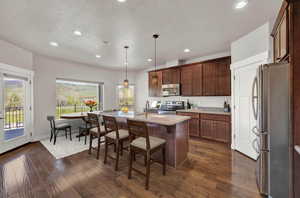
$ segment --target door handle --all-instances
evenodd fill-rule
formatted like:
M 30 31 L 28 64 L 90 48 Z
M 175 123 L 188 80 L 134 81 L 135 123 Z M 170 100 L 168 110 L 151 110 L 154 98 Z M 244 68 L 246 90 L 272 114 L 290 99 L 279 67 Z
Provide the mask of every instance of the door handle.
M 253 148 L 257 154 L 260 154 L 258 143 L 258 139 L 254 139 L 253 143 L 252 141 L 252 146 Z
M 258 112 L 258 79 L 256 76 L 255 78 L 252 85 L 252 108 L 255 120 L 257 120 L 258 114 L 257 110 Z M 256 96 L 255 93 L 255 86 L 256 88 Z

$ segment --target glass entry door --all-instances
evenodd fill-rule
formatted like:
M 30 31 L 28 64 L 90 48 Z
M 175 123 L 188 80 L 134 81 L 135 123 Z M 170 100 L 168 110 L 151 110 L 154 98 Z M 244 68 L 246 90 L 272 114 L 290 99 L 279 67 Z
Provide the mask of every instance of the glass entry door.
M 0 110 L 0 153 L 2 153 L 22 145 L 30 141 L 31 132 L 31 118 L 30 114 L 31 108 L 30 87 L 30 83 L 28 78 L 24 76 L 5 73 L 0 73 L 0 90 L 1 94 L 0 105 L 1 105 Z

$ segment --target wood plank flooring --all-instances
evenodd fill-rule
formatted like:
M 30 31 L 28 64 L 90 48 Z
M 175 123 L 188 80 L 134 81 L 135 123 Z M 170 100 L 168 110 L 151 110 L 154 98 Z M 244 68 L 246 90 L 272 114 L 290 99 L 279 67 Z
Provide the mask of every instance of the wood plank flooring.
M 237 152 L 232 151 L 222 144 L 214 143 L 208 141 L 190 140 L 190 152 L 187 160 L 180 168 L 176 169 L 168 167 L 166 176 L 162 176 L 162 167 L 158 164 L 151 165 L 150 188 L 149 192 L 144 190 L 144 178 L 140 175 L 133 173 L 133 177 L 130 181 L 127 178 L 128 165 L 126 152 L 123 157 L 122 155 L 118 173 L 114 171 L 114 161 L 109 160 L 107 165 L 103 165 L 103 159 L 104 153 L 102 148 L 99 161 L 95 159 L 95 155 L 91 156 L 85 151 L 63 159 L 57 160 L 39 143 L 33 143 L 25 146 L 13 151 L 0 156 L 0 198 L 32 197 L 43 198 L 51 197 L 72 198 L 91 198 L 95 197 L 108 198 L 133 198 L 137 197 L 146 198 L 166 197 L 167 198 L 188 198 L 192 197 L 203 198 L 260 198 L 255 181 L 255 162 Z M 135 167 L 144 170 L 143 163 L 143 157 L 137 157 L 139 164 L 135 163 Z

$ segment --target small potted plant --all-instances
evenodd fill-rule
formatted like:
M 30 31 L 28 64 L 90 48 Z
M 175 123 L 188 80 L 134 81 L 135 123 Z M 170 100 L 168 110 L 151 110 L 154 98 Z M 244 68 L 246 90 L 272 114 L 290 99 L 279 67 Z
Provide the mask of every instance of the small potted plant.
M 97 102 L 94 100 L 85 100 L 84 102 L 86 106 L 88 106 L 90 108 L 90 112 L 93 112 L 93 109 L 96 105 L 97 107 Z

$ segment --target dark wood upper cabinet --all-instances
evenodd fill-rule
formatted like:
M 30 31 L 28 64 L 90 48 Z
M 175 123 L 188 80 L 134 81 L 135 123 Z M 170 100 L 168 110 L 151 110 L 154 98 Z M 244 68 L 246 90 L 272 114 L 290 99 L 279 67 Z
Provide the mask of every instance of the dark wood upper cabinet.
M 187 67 L 182 67 L 181 70 L 181 95 L 184 96 L 192 96 L 193 94 L 193 79 L 192 81 L 193 75 L 193 67 L 191 66 Z
M 289 29 L 288 22 L 288 11 L 286 10 L 284 10 L 282 16 L 275 27 L 272 34 L 274 39 L 274 60 L 275 62 L 279 62 L 287 60 L 288 52 L 289 54 L 288 45 L 288 33 Z
M 179 84 L 180 82 L 180 69 L 175 68 L 173 69 L 167 69 L 162 71 L 162 84 Z
M 216 66 L 216 94 L 214 95 L 221 96 L 230 96 L 231 94 L 231 78 L 230 63 L 225 61 L 217 63 L 216 62 L 215 68 Z
M 193 66 L 192 75 L 192 95 L 195 96 L 201 96 L 203 95 L 202 74 L 202 64 L 198 64 Z
M 230 64 L 230 60 L 228 59 L 224 59 L 224 60 L 206 63 L 203 64 L 203 95 L 206 96 L 230 96 L 231 94 L 231 79 Z
M 158 71 L 156 72 L 149 72 L 148 75 L 149 94 L 150 97 L 160 97 L 161 95 L 162 78 L 162 71 Z M 158 79 L 155 83 L 153 80 L 152 80 L 155 75 L 157 75 Z
M 210 63 L 204 63 L 203 66 L 203 95 L 206 96 L 215 96 L 216 94 L 216 82 L 217 78 L 216 73 L 216 63 L 212 62 L 208 62 Z
M 184 96 L 231 96 L 231 82 L 230 61 L 230 57 L 224 57 L 226 58 L 221 58 L 204 62 L 190 64 L 186 65 L 178 66 L 174 68 L 159 70 L 161 73 L 161 84 L 181 84 L 181 95 Z M 160 95 L 161 87 L 157 88 L 157 85 L 152 85 L 149 81 L 149 88 L 152 88 L 149 93 L 150 96 L 154 96 Z M 151 71 L 149 74 L 149 79 L 151 76 Z

